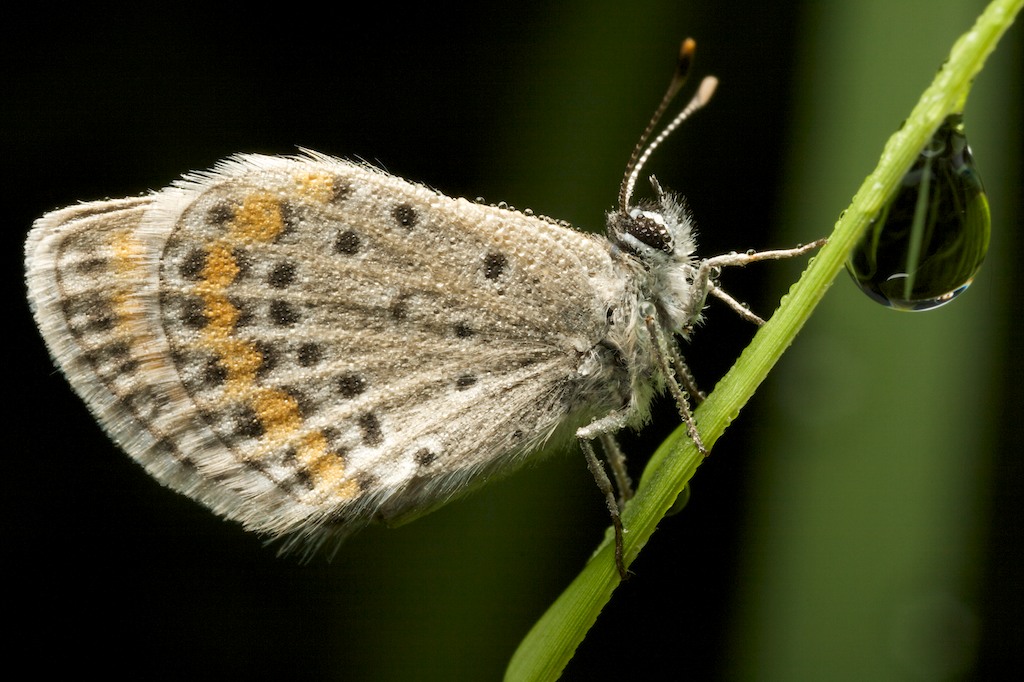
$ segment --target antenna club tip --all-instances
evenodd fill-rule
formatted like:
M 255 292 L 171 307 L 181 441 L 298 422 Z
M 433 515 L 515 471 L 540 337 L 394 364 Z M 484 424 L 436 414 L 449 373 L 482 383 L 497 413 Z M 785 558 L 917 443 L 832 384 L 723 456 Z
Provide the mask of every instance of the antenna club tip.
M 719 82 L 717 78 L 713 76 L 707 76 L 702 81 L 698 90 L 698 97 L 702 104 L 706 103 L 713 95 L 717 87 Z
M 696 45 L 695 41 L 688 37 L 681 45 L 678 57 L 676 72 L 674 78 L 681 83 L 685 78 L 693 61 Z

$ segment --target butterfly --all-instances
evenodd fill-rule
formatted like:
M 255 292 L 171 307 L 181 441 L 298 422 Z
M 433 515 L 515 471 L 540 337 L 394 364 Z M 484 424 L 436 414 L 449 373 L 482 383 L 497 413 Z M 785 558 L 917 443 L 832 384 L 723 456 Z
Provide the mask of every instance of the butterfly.
M 708 294 L 720 297 L 748 319 L 760 320 L 720 290 L 712 280 L 721 267 L 802 254 L 816 246 L 697 259 L 692 220 L 681 199 L 663 190 L 652 177 L 655 200 L 632 205 L 633 188 L 646 160 L 666 135 L 709 100 L 717 81 L 707 77 L 692 101 L 650 144 L 646 142 L 685 78 L 694 50 L 693 40 L 684 43 L 672 85 L 634 152 L 604 236 L 589 234 L 550 218 L 446 196 L 371 167 L 307 151 L 291 158 L 241 154 L 147 196 L 80 204 L 47 214 L 36 222 L 26 242 L 27 295 L 37 323 L 55 362 L 113 440 L 159 481 L 252 530 L 310 552 L 373 521 L 398 522 L 420 515 L 521 464 L 549 443 L 577 438 L 605 496 L 616 529 L 617 567 L 624 577 L 619 511 L 632 489 L 614 433 L 647 422 L 652 396 L 669 390 L 694 441 L 704 451 L 687 399 L 701 399 L 675 343 L 699 322 Z M 618 500 L 593 443 L 606 453 L 617 482 Z

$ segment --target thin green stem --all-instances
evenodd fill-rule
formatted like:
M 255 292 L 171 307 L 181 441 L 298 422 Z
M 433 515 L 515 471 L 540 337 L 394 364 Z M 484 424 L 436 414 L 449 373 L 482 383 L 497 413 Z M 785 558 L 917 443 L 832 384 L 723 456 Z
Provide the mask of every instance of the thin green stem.
M 734 365 L 694 414 L 706 447 L 712 447 L 786 350 L 844 265 L 845 260 L 872 219 L 895 192 L 903 176 L 947 115 L 962 110 L 974 78 L 1024 5 L 1024 0 L 994 0 L 983 12 L 973 27 L 956 41 L 947 60 L 902 126 L 886 143 L 876 169 L 866 178 L 847 209 L 842 213 L 826 246 L 815 256 L 798 282 L 791 288 L 768 323 L 762 327 Z M 511 659 L 506 680 L 556 680 L 619 583 L 609 531 L 604 542 L 576 578 L 534 626 Z M 626 566 L 634 560 L 703 460 L 681 427 L 660 446 L 647 465 L 637 493 L 624 512 Z

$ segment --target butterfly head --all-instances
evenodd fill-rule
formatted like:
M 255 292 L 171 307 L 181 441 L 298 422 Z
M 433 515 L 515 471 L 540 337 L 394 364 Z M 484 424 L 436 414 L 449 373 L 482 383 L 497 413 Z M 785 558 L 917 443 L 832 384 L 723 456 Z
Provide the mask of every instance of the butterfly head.
M 682 198 L 662 191 L 655 180 L 651 179 L 658 197 L 657 202 L 643 202 L 625 212 L 616 210 L 608 214 L 608 237 L 614 245 L 638 261 L 646 272 L 642 295 L 653 303 L 659 311 L 664 323 L 675 333 L 685 333 L 699 318 L 703 303 L 703 295 L 694 296 L 692 278 L 697 266 L 694 255 L 696 247 L 692 218 Z

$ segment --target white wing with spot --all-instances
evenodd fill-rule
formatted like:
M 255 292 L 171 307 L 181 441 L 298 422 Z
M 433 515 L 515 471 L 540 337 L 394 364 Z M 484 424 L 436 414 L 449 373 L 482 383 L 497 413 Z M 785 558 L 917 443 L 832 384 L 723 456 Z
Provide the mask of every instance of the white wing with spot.
M 557 432 L 569 434 L 583 421 L 621 407 L 630 387 L 609 380 L 595 350 L 608 333 L 609 311 L 626 296 L 630 280 L 612 260 L 609 242 L 522 213 L 452 199 L 363 165 L 313 155 L 296 158 L 239 156 L 150 197 L 85 204 L 40 218 L 26 246 L 30 297 L 39 325 L 58 364 L 114 439 L 159 480 L 257 531 L 317 536 L 323 529 L 352 529 L 375 517 L 391 518 L 435 506 L 493 473 L 508 470 Z

